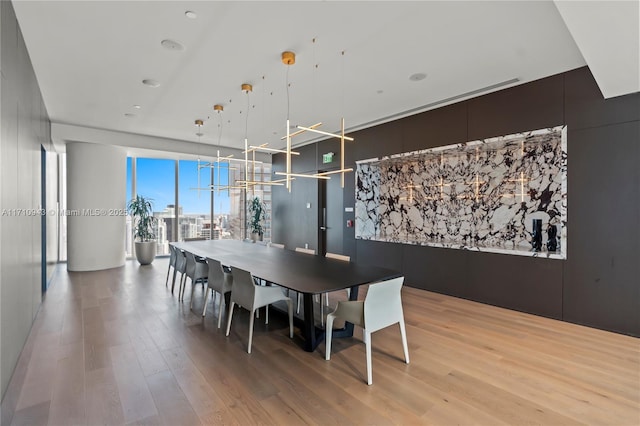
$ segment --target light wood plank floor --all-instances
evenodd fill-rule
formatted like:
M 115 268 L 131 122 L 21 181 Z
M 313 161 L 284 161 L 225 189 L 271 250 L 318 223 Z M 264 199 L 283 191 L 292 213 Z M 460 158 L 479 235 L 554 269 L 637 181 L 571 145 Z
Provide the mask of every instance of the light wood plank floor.
M 125 425 L 269 424 L 286 425 L 311 424 L 423 424 L 446 425 L 585 424 L 640 425 L 640 339 L 610 333 L 405 287 L 403 293 L 411 362 L 405 365 L 397 326 L 373 334 L 373 386 L 366 386 L 364 346 L 359 338 L 336 339 L 332 359 L 328 363 L 323 359 L 324 343 L 314 353 L 304 353 L 287 335 L 287 324 L 274 316 L 266 327 L 262 315 L 256 322 L 252 355 L 247 354 L 248 313 L 237 310 L 229 337 L 216 327 L 217 311 L 210 305 L 204 322 L 201 317 L 202 289 L 196 286 L 194 313 L 164 287 L 168 259 L 157 259 L 151 267 L 140 267 L 132 261 L 122 268 L 91 273 L 67 273 L 61 265 L 41 308 L 3 402 L 2 425 Z

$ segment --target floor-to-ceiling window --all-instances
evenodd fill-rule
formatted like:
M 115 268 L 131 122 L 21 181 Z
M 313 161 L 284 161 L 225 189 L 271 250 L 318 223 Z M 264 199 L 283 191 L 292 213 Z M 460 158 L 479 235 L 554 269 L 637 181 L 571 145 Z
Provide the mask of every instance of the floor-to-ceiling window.
M 231 191 L 228 187 L 229 183 L 233 181 L 230 177 L 231 167 L 228 162 L 212 163 L 211 176 L 211 180 L 213 213 L 214 219 L 214 234 L 211 238 L 232 239 L 236 233 L 231 226 L 234 221 L 232 219 L 231 196 Z M 235 208 L 233 216 L 239 216 L 238 208 Z M 236 238 L 239 238 L 239 234 Z
M 141 195 L 152 200 L 154 216 L 158 219 L 155 232 L 157 240 L 157 255 L 164 255 L 169 254 L 168 242 L 177 240 L 174 235 L 175 207 L 175 193 L 176 189 L 175 178 L 175 160 L 144 158 L 135 158 L 135 165 L 132 169 L 131 182 L 128 182 L 128 186 L 136 189 L 131 189 L 129 200 L 134 195 Z M 127 225 L 127 236 L 131 239 L 131 222 L 129 218 Z M 135 179 L 135 186 L 133 186 L 133 179 Z
M 263 228 L 264 232 L 262 238 L 270 242 L 271 236 L 271 186 L 267 185 L 253 184 L 247 191 L 246 199 L 249 203 L 254 197 L 258 197 L 264 204 L 267 212 Z M 271 164 L 259 162 L 253 166 L 253 173 L 249 172 L 249 180 L 256 182 L 266 182 L 270 181 L 271 171 Z
M 127 201 L 138 194 L 153 200 L 154 216 L 158 218 L 156 233 L 158 242 L 157 255 L 165 255 L 169 253 L 168 246 L 169 242 L 194 238 L 215 239 L 239 239 L 246 238 L 244 220 L 246 199 L 257 195 L 265 202 L 267 209 L 264 238 L 268 240 L 270 235 L 271 188 L 267 185 L 252 186 L 248 189 L 246 198 L 243 190 L 237 182 L 245 178 L 243 162 L 209 162 L 204 161 L 140 158 L 128 157 L 127 162 Z M 255 180 L 270 181 L 271 165 L 260 163 L 256 166 Z M 133 256 L 132 222 L 128 216 L 125 241 L 128 258 Z
M 125 252 L 127 257 L 131 257 L 133 256 L 132 223 L 132 219 L 130 215 L 126 215 L 125 240 L 124 242 L 125 246 Z M 133 189 L 132 184 L 133 180 L 133 164 L 135 160 L 131 157 L 127 157 L 126 196 L 125 207 L 132 198 L 132 193 Z
M 178 190 L 180 207 L 178 220 L 179 228 L 179 240 L 198 238 L 212 239 L 211 191 L 209 190 L 210 184 L 211 172 L 211 168 L 207 167 L 199 167 L 200 162 L 188 160 L 179 160 L 179 169 Z

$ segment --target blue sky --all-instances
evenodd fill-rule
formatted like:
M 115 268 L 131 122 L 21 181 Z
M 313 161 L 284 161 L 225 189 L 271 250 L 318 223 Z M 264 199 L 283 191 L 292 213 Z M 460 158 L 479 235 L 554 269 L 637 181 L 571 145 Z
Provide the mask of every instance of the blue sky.
M 137 184 L 136 192 L 141 195 L 153 199 L 154 211 L 162 211 L 169 204 L 175 204 L 175 160 L 136 158 Z M 197 161 L 191 161 L 179 160 L 179 203 L 183 208 L 183 214 L 208 214 L 210 210 L 210 191 L 206 190 L 197 191 L 198 183 Z M 228 195 L 222 190 L 219 195 L 215 190 L 215 214 L 224 213 L 229 213 L 230 207 L 230 201 Z M 206 188 L 210 182 L 210 168 L 200 168 L 200 188 Z M 127 158 L 127 200 L 131 199 L 131 158 Z M 220 171 L 221 184 L 226 185 L 228 181 L 227 165 L 225 163 Z M 217 172 L 213 174 L 217 184 Z

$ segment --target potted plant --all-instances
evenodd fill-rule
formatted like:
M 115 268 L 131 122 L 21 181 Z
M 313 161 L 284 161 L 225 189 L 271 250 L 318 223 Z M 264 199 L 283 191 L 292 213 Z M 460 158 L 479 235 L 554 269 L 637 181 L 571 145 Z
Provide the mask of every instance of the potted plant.
M 134 229 L 135 249 L 136 257 L 141 265 L 151 264 L 155 258 L 156 252 L 156 244 L 154 228 L 157 218 L 152 215 L 153 211 L 153 207 L 152 200 L 139 195 L 138 195 L 127 203 L 127 211 L 132 216 L 134 223 Z
M 266 205 L 261 201 L 259 197 L 255 197 L 249 201 L 248 212 L 249 210 L 249 228 L 251 232 L 251 238 L 254 242 L 258 240 L 262 241 L 264 231 L 263 226 L 263 222 L 266 216 Z

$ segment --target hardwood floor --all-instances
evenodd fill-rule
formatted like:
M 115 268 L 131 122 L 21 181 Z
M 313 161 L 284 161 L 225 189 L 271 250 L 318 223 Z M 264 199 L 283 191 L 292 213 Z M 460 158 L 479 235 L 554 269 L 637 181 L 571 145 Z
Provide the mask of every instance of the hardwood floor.
M 356 339 L 335 339 L 332 360 L 324 361 L 324 343 L 314 353 L 306 353 L 288 335 L 286 322 L 272 316 L 267 327 L 262 313 L 256 321 L 252 354 L 247 354 L 248 313 L 236 310 L 229 338 L 216 326 L 217 312 L 212 304 L 202 321 L 202 289 L 196 285 L 194 312 L 189 310 L 188 299 L 181 304 L 164 286 L 168 259 L 157 259 L 151 266 L 141 267 L 131 260 L 122 268 L 99 272 L 69 273 L 60 265 L 35 322 L 2 405 L 2 425 L 125 425 L 269 424 L 286 425 L 311 424 L 425 424 L 444 425 L 583 424 L 640 425 L 640 339 L 615 334 L 405 287 L 403 294 L 411 363 L 405 365 L 397 326 L 373 334 L 373 386 L 366 386 L 365 354 L 358 329 Z

